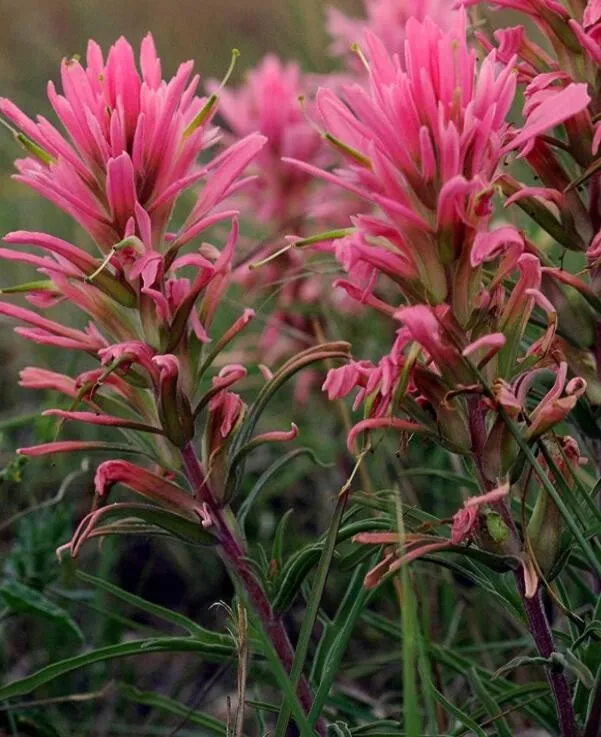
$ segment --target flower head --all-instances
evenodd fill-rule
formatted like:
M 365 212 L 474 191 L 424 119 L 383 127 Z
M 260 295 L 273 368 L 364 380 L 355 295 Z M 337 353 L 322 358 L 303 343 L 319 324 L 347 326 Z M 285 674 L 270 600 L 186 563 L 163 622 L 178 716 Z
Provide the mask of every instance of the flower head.
M 272 54 L 268 54 L 255 68 L 249 71 L 244 84 L 237 89 L 226 89 L 221 92 L 220 112 L 237 137 L 243 137 L 258 131 L 268 140 L 255 161 L 256 178 L 246 190 L 256 208 L 256 217 L 262 221 L 275 221 L 283 224 L 300 217 L 305 216 L 313 180 L 308 174 L 282 162 L 282 157 L 294 157 L 311 163 L 324 162 L 324 145 L 319 134 L 308 121 L 300 100 L 308 93 L 308 83 L 304 78 L 298 65 L 291 62 L 285 64 Z
M 506 116 L 514 96 L 516 82 L 510 66 L 498 73 L 494 51 L 477 70 L 475 54 L 467 45 L 465 13 L 457 13 L 452 27 L 445 31 L 428 18 L 422 23 L 411 17 L 407 23 L 403 63 L 388 53 L 378 37 L 366 33 L 366 56 L 370 67 L 367 85 L 354 84 L 344 87 L 345 104 L 330 89 L 321 89 L 317 96 L 317 107 L 327 131 L 338 141 L 345 160 L 344 176 L 321 173 L 326 178 L 352 191 L 377 207 L 379 215 L 355 219 L 358 236 L 352 243 L 358 258 L 395 279 L 405 293 L 438 304 L 452 291 L 447 265 L 466 258 L 476 233 L 485 228 L 490 213 L 491 183 L 496 173 L 508 131 Z M 307 164 L 296 164 L 309 171 Z
M 331 51 L 334 55 L 347 57 L 350 62 L 352 45 L 362 42 L 364 31 L 368 29 L 380 38 L 389 52 L 401 54 L 406 34 L 405 28 L 410 17 L 422 21 L 427 17 L 431 18 L 443 28 L 448 28 L 452 23 L 454 11 L 450 0 L 364 0 L 366 19 L 349 17 L 336 8 L 327 8 L 327 23 L 328 31 L 333 40 Z M 357 70 L 360 66 L 359 59 L 353 59 L 352 69 Z

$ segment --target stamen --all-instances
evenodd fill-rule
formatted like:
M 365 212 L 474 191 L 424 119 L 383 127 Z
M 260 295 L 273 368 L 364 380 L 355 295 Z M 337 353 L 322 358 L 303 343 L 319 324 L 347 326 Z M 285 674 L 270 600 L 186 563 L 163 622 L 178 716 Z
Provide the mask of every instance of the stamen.
M 9 294 L 24 293 L 34 291 L 54 291 L 57 289 L 51 280 L 40 280 L 38 281 L 34 281 L 0 289 L 0 294 Z
M 328 241 L 341 239 L 356 232 L 356 228 L 342 228 L 316 234 L 303 239 L 298 240 L 294 242 L 294 247 L 302 247 Z
M 371 71 L 369 63 L 359 44 L 356 42 L 351 45 L 351 51 L 356 54 L 362 63 L 368 73 Z
M 56 163 L 56 159 L 23 133 L 19 131 L 9 124 L 4 118 L 0 117 L 0 123 L 10 132 L 17 143 L 23 148 L 34 156 L 44 164 L 48 166 L 48 165 Z
M 217 93 L 212 93 L 205 104 L 184 131 L 183 138 L 185 140 L 201 126 L 207 119 L 217 103 L 219 98 L 219 93 L 227 84 L 235 68 L 237 60 L 240 55 L 240 50 L 233 48 L 230 64 L 219 86 Z
M 295 247 L 295 243 L 291 242 L 277 251 L 263 259 L 249 264 L 249 270 L 253 270 L 261 267 L 271 262 L 290 250 Z
M 135 236 L 129 236 L 121 241 L 112 246 L 112 247 L 96 270 L 85 278 L 86 282 L 91 283 L 109 264 L 113 256 L 119 251 L 127 247 L 132 246 L 139 251 L 144 251 L 144 246 L 140 239 Z
M 365 155 L 356 149 L 350 146 L 334 136 L 331 133 L 327 132 L 323 134 L 323 138 L 336 149 L 340 151 L 342 154 L 347 156 L 360 165 L 365 167 L 371 170 L 373 167 L 370 159 Z

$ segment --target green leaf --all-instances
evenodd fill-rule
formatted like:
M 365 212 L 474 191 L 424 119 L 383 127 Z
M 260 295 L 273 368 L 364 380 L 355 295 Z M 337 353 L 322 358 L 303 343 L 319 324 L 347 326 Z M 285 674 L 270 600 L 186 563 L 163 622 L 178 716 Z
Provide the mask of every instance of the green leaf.
M 356 570 L 347 591 L 347 595 L 341 604 L 331 627 L 325 629 L 324 636 L 328 638 L 325 646 L 321 648 L 320 656 L 324 666 L 318 677 L 318 685 L 309 717 L 311 724 L 315 723 L 321 713 L 333 682 L 339 671 L 340 664 L 355 626 L 361 615 L 376 591 L 363 588 L 363 580 L 371 565 L 371 561 Z M 350 607 L 347 612 L 348 603 Z
M 568 649 L 564 653 L 556 652 L 552 653 L 550 659 L 552 663 L 556 663 L 566 670 L 570 671 L 574 675 L 581 681 L 587 689 L 592 689 L 594 682 L 594 676 L 588 667 Z
M 601 662 L 601 643 L 597 639 L 591 638 L 587 647 L 583 655 L 582 659 L 589 669 L 595 670 Z M 584 713 L 588 699 L 588 694 L 582 682 L 579 680 L 576 684 L 574 700 L 574 705 L 577 713 Z M 601 620 L 601 597 L 598 597 L 595 606 L 591 619 L 591 625 L 595 622 Z
M 586 721 L 583 733 L 583 737 L 598 737 L 599 731 L 599 725 L 601 722 L 601 663 L 598 668 L 593 689 L 591 691 L 587 706 Z
M 10 609 L 16 612 L 34 615 L 49 620 L 73 633 L 83 643 L 84 637 L 79 627 L 65 610 L 48 599 L 37 590 L 14 580 L 7 580 L 0 585 L 0 594 Z
M 232 656 L 233 647 L 226 652 L 224 647 L 206 645 L 196 638 L 189 637 L 161 637 L 130 641 L 114 645 L 105 646 L 52 664 L 24 678 L 13 681 L 0 688 L 0 701 L 19 696 L 27 695 L 36 689 L 61 677 L 68 673 L 99 662 L 109 661 L 114 659 L 153 652 L 195 652 L 213 661 L 221 661 Z
M 126 699 L 142 705 L 149 706 L 180 717 L 190 723 L 203 727 L 208 733 L 224 737 L 228 734 L 227 726 L 218 719 L 198 711 L 176 700 L 164 695 L 149 691 L 144 691 L 123 682 L 118 682 L 116 686 L 118 693 Z
M 293 508 L 283 514 L 276 528 L 273 541 L 271 557 L 271 560 L 276 562 L 279 570 L 283 564 L 284 544 L 288 521 L 294 512 Z
M 302 583 L 311 570 L 318 562 L 325 544 L 325 539 L 305 547 L 292 555 L 286 563 L 280 574 L 274 587 L 273 607 L 276 612 L 286 611 L 298 593 Z M 338 532 L 336 542 L 340 543 L 363 531 L 380 530 L 387 530 L 390 526 L 386 519 L 369 519 L 342 527 Z
M 328 731 L 328 736 L 335 737 L 352 737 L 352 732 L 347 723 L 342 721 L 338 721 L 329 724 L 327 729 Z
M 466 727 L 474 732 L 477 737 L 487 737 L 485 730 L 480 727 L 473 719 L 473 718 L 451 702 L 441 693 L 434 688 L 433 693 L 435 698 L 443 707 Z
M 282 694 L 283 704 L 289 707 L 299 730 L 301 737 L 315 737 L 315 733 L 312 727 L 312 723 L 305 713 L 279 657 L 274 649 L 273 645 L 265 631 L 262 622 L 249 607 L 249 613 L 252 619 L 260 641 L 263 654 L 268 661 L 271 672 Z
M 297 689 L 300 681 L 309 647 L 311 636 L 318 614 L 328 575 L 333 558 L 339 529 L 348 497 L 348 493 L 343 493 L 338 496 L 337 503 L 328 530 L 325 543 L 320 556 L 319 562 L 303 619 L 296 647 L 290 677 L 292 688 Z M 279 714 L 276 726 L 275 737 L 285 737 L 291 712 L 284 708 Z M 336 737 L 350 737 L 350 735 L 340 732 L 336 732 Z M 347 734 L 349 726 L 345 725 Z M 342 731 L 342 726 L 337 728 Z
M 300 370 L 314 363 L 337 358 L 342 359 L 350 358 L 350 345 L 345 342 L 333 342 L 314 346 L 298 354 L 284 364 L 262 388 L 230 445 L 228 452 L 228 458 L 231 465 L 228 471 L 228 477 L 226 481 L 226 498 L 230 498 L 237 493 L 241 481 L 244 463 L 235 464 L 235 460 L 239 453 L 250 440 L 255 427 L 263 412 L 274 395 L 281 387 Z
M 79 570 L 76 573 L 77 578 L 98 588 L 123 601 L 160 619 L 185 629 L 192 637 L 208 646 L 223 650 L 224 655 L 231 654 L 234 650 L 234 645 L 230 636 L 214 632 L 199 625 L 187 617 L 179 613 L 150 602 L 143 598 L 129 592 L 105 580 Z
M 550 662 L 547 658 L 540 656 L 517 656 L 502 666 L 494 673 L 493 678 L 497 678 L 506 674 L 518 668 L 526 666 L 549 666 Z
M 332 465 L 321 462 L 312 449 L 304 447 L 292 451 L 277 460 L 266 469 L 257 480 L 249 493 L 240 506 L 237 516 L 237 520 L 241 530 L 244 531 L 246 518 L 252 506 L 263 489 L 278 472 L 292 460 L 302 455 L 308 455 L 313 462 L 323 468 Z
M 278 714 L 280 710 L 280 707 L 270 703 L 256 700 L 254 699 L 246 699 L 245 702 L 248 705 L 258 710 L 262 711 L 266 711 L 270 713 Z
M 507 724 L 504 718 L 501 718 L 502 710 L 496 702 L 494 698 L 481 680 L 475 668 L 470 669 L 470 680 L 474 687 L 476 694 L 481 701 L 489 716 L 494 720 L 494 724 L 498 737 L 512 737 L 512 733 Z
M 404 729 L 409 737 L 419 737 L 422 731 L 421 715 L 419 701 L 417 668 L 418 648 L 418 641 L 421 637 L 417 611 L 417 599 L 411 579 L 409 565 L 403 565 L 398 575 L 400 579 L 401 619 L 402 641 L 403 703 L 403 713 Z M 396 499 L 397 527 L 400 536 L 404 535 L 403 517 L 400 499 L 397 495 Z M 404 551 L 404 546 L 399 552 L 401 556 Z
M 375 720 L 369 723 L 351 729 L 351 733 L 356 737 L 371 737 L 374 732 L 380 734 L 384 733 L 387 729 L 389 734 L 399 735 L 401 726 L 399 722 L 389 719 L 383 719 L 379 720 Z

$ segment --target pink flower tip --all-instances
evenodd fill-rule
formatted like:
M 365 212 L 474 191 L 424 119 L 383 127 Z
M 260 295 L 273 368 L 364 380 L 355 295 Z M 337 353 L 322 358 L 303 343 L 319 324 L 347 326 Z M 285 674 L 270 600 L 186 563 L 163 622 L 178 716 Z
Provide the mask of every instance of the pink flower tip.
M 180 372 L 180 366 L 178 358 L 172 354 L 165 354 L 163 355 L 154 356 L 151 360 L 154 365 L 159 369 L 162 378 L 177 378 Z
M 272 431 L 257 436 L 253 439 L 253 443 L 276 442 L 287 442 L 296 438 L 298 435 L 299 430 L 297 425 L 292 421 L 290 431 Z

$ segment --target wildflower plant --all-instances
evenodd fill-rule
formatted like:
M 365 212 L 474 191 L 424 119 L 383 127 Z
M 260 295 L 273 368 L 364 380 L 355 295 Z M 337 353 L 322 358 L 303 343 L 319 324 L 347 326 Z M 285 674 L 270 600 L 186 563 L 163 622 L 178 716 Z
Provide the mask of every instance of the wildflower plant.
M 345 56 L 346 70 L 318 87 L 295 66 L 268 55 L 238 89 L 209 82 L 206 96 L 188 61 L 166 82 L 150 34 L 144 38 L 137 63 L 131 44 L 120 38 L 106 56 L 90 41 L 85 63 L 74 57 L 61 64 L 62 95 L 50 82 L 47 95 L 64 131 L 40 116 L 34 122 L 9 100 L 0 99 L 0 115 L 26 153 L 15 176 L 76 220 L 87 240 L 76 244 L 37 230 L 7 233 L 0 258 L 34 267 L 42 278 L 3 288 L 0 314 L 18 322 L 18 335 L 77 357 L 74 377 L 45 366 L 22 369 L 21 386 L 62 394 L 61 406 L 43 412 L 56 421 L 56 438 L 17 451 L 28 458 L 100 452 L 110 456 L 95 468 L 93 506 L 58 552 L 61 559 L 76 558 L 91 539 L 157 529 L 186 544 L 215 549 L 236 585 L 231 638 L 190 623 L 176 647 L 238 660 L 238 711 L 209 732 L 245 734 L 245 708 L 276 713 L 275 734 L 284 737 L 292 716 L 301 734 L 486 734 L 490 725 L 503 737 L 534 723 L 561 737 L 595 737 L 601 718 L 598 591 L 601 572 L 599 499 L 601 374 L 599 268 L 601 244 L 599 83 L 601 6 L 597 1 L 497 0 L 495 4 L 525 13 L 531 25 L 491 28 L 470 14 L 479 0 L 423 3 L 372 1 L 362 23 L 331 9 L 327 18 L 335 55 Z M 306 449 L 296 448 L 265 465 L 250 492 L 247 461 L 311 428 L 285 401 L 285 421 L 275 429 L 263 412 L 292 376 L 321 362 L 329 368 L 321 394 L 307 382 L 296 398 L 327 426 L 345 438 L 336 451 L 340 490 L 329 497 L 334 510 L 322 538 L 283 557 L 286 515 L 277 527 L 271 558 L 246 535 L 245 519 L 263 486 Z M 441 620 L 438 609 L 468 581 L 500 605 L 500 616 L 528 632 L 528 646 L 509 660 L 474 664 L 453 646 L 463 615 Z M 346 689 L 338 675 L 351 637 L 362 626 L 367 640 L 403 642 L 397 669 L 403 696 L 379 718 L 375 688 Z M 235 352 L 239 334 L 253 329 L 255 287 L 289 279 L 257 350 Z M 21 696 L 88 661 L 75 658 L 0 688 L 3 699 Z M 329 258 L 340 279 L 309 272 L 294 280 L 314 249 Z M 256 656 L 249 673 L 267 689 L 276 683 L 275 706 L 247 692 L 249 652 Z M 513 670 L 543 668 L 547 683 L 512 684 Z M 244 303 L 232 323 L 224 324 L 220 309 L 236 288 Z M 335 612 L 327 601 L 326 584 L 347 575 Z M 60 303 L 85 316 L 76 325 L 50 316 Z M 97 439 L 63 438 L 78 422 L 96 427 Z M 420 572 L 428 572 L 436 586 L 429 614 Z M 142 499 L 108 504 L 119 485 Z M 283 614 L 301 609 L 303 618 L 294 637 Z M 258 223 L 271 235 L 255 244 Z M 450 692 L 465 694 L 465 706 L 454 704 Z M 385 340 L 369 341 L 375 323 Z M 356 344 L 322 338 L 357 336 Z M 364 658 L 359 673 L 377 674 Z M 440 645 L 434 631 L 449 627 Z M 285 337 L 291 325 L 303 339 Z M 428 467 L 412 465 L 417 453 Z M 238 259 L 242 239 L 250 248 Z

